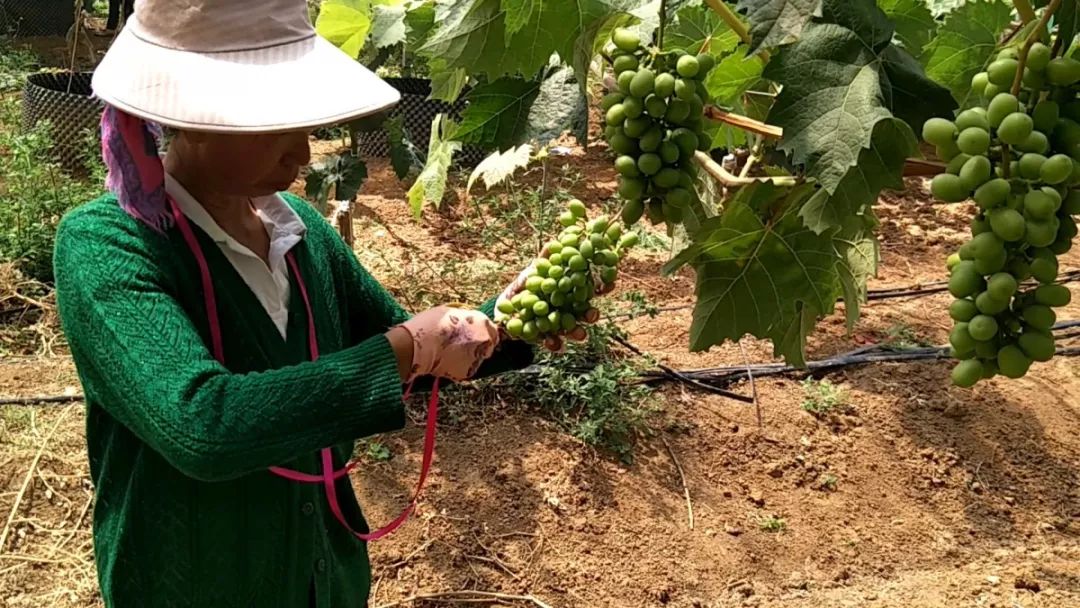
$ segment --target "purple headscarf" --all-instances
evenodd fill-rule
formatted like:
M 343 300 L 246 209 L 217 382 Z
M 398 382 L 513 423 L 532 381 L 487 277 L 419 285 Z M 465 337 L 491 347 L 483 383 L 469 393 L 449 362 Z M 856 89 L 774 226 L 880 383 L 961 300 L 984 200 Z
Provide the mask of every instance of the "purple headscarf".
M 158 146 L 162 133 L 160 126 L 143 120 L 107 104 L 101 119 L 102 139 L 102 155 L 107 169 L 106 188 L 115 194 L 121 207 L 129 214 L 161 233 L 172 227 L 174 222 L 164 181 L 165 172 Z

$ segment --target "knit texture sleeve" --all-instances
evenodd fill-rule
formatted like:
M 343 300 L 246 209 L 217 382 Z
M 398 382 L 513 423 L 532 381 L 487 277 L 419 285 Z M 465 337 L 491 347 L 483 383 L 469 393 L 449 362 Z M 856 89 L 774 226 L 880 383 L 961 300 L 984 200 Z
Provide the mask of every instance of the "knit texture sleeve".
M 256 373 L 234 374 L 218 363 L 207 349 L 201 335 L 173 295 L 165 274 L 148 250 L 147 238 L 161 238 L 108 212 L 78 210 L 68 215 L 58 229 L 55 252 L 56 290 L 61 321 L 89 401 L 94 401 L 187 476 L 208 481 L 229 479 L 285 462 L 332 444 L 404 427 L 405 420 L 395 356 L 387 340 L 381 334 L 312 362 Z
M 356 334 L 363 335 L 360 330 L 373 324 L 378 331 L 383 331 L 408 319 L 410 315 L 358 260 L 355 254 L 328 222 L 315 212 L 304 200 L 287 193 L 286 198 L 298 212 L 310 230 L 316 230 L 329 233 L 322 235 L 332 251 L 338 267 L 338 272 L 348 304 L 348 316 Z M 534 361 L 535 349 L 523 341 L 509 340 L 500 343 L 492 357 L 483 363 L 474 378 L 479 379 L 526 367 Z M 493 320 L 496 298 L 492 297 L 480 306 L 479 310 Z M 415 390 L 423 390 L 430 386 L 430 379 L 415 384 Z

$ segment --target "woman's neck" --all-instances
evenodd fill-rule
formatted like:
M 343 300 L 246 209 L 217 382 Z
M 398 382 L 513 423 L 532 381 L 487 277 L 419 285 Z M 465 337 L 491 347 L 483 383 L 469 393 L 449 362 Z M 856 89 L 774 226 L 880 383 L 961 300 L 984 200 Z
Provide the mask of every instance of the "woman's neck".
M 236 240 L 247 247 L 266 262 L 269 251 L 269 239 L 264 226 L 253 207 L 249 196 L 221 194 L 219 190 L 202 178 L 206 174 L 195 164 L 186 161 L 182 145 L 170 148 L 166 156 L 164 164 L 167 171 L 207 212 L 218 226 Z

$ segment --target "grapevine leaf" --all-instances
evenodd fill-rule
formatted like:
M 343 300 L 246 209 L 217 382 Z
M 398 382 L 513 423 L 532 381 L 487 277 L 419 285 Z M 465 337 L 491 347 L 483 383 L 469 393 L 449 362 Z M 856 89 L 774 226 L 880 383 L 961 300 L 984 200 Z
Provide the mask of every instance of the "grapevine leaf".
M 553 54 L 557 54 L 565 61 L 571 61 L 579 37 L 610 17 L 639 4 L 638 0 L 531 0 L 528 4 L 528 22 L 512 34 L 507 34 L 505 6 L 500 0 L 462 0 L 438 4 L 436 21 L 439 27 L 419 51 L 430 58 L 444 58 L 448 67 L 465 67 L 470 73 L 486 75 L 491 80 L 507 74 L 530 76 L 546 65 Z M 512 18 L 516 22 L 523 10 L 514 11 Z
M 1073 40 L 1080 31 L 1080 0 L 1064 0 L 1054 14 L 1054 19 L 1058 26 L 1058 35 L 1064 41 L 1063 46 L 1067 49 L 1071 48 Z
M 406 11 L 405 20 L 407 28 L 406 47 L 410 49 L 420 48 L 434 28 L 436 15 L 435 4 L 434 0 L 430 0 L 426 2 L 414 4 Z
M 691 351 L 701 351 L 727 340 L 737 340 L 746 334 L 773 341 L 775 354 L 798 366 L 805 365 L 805 339 L 818 316 L 831 313 L 841 292 L 839 268 L 848 262 L 838 255 L 833 233 L 818 235 L 806 228 L 798 215 L 800 204 L 813 191 L 813 186 L 806 185 L 790 190 L 763 183 L 744 187 L 725 206 L 723 214 L 706 220 L 693 236 L 694 244 L 681 252 L 664 269 L 669 272 L 683 263 L 691 263 L 696 269 L 697 297 L 691 329 Z
M 444 69 L 466 69 L 474 73 L 498 76 L 510 70 L 503 70 L 500 64 L 502 55 L 508 51 L 504 33 L 505 28 L 500 7 L 500 0 L 462 0 L 453 2 L 444 2 L 436 4 L 436 28 L 418 52 L 442 63 Z
M 938 25 L 926 4 L 925 0 L 878 0 L 878 5 L 893 22 L 896 30 L 896 36 L 908 51 L 914 56 L 919 56 L 922 52 L 923 48 L 933 37 L 936 32 Z
M 448 174 L 454 153 L 460 150 L 462 143 L 452 139 L 455 126 L 442 114 L 438 114 L 433 121 L 426 163 L 407 195 L 410 206 L 415 217 L 420 218 L 424 203 L 430 203 L 438 207 L 443 199 Z
M 306 177 L 305 190 L 306 195 L 315 201 L 316 206 L 321 212 L 325 212 L 326 204 L 330 197 L 331 188 L 335 189 L 333 194 L 334 200 L 354 200 L 363 182 L 367 177 L 367 170 L 365 162 L 357 157 L 350 155 L 332 155 L 312 164 Z
M 888 188 L 897 189 L 903 188 L 902 171 L 906 158 L 916 153 L 918 142 L 911 128 L 901 120 L 895 118 L 880 121 L 874 129 L 870 147 L 862 150 L 855 166 L 850 169 L 840 182 L 835 192 L 831 194 L 822 187 L 805 204 L 800 213 L 807 227 L 819 234 L 842 226 L 848 217 L 866 215 L 882 189 Z
M 884 12 L 878 8 L 875 0 L 824 0 L 822 4 L 820 21 L 839 25 L 855 33 L 867 46 L 872 48 L 875 53 L 880 53 L 892 40 L 894 32 L 894 26 Z
M 337 181 L 335 189 L 335 200 L 350 201 L 354 200 L 362 184 L 366 179 L 368 175 L 366 164 L 363 160 L 351 155 L 338 156 L 337 175 Z
M 774 47 L 793 42 L 800 34 L 813 17 L 820 16 L 822 0 L 740 0 L 737 6 L 740 11 L 745 11 L 749 20 L 752 43 L 751 53 L 756 54 L 764 47 Z
M 891 116 L 881 92 L 876 55 L 867 48 L 856 34 L 836 24 L 810 24 L 798 42 L 786 47 L 769 63 L 764 73 L 766 78 L 785 83 L 770 113 L 769 123 L 784 127 L 784 136 L 779 145 L 780 149 L 791 154 L 794 163 L 805 165 L 807 173 L 820 181 L 823 187 L 831 193 L 856 160 L 861 149 L 868 145 L 874 125 L 879 121 Z
M 678 11 L 675 23 L 668 26 L 665 33 L 664 50 L 680 49 L 693 54 L 705 52 L 720 56 L 734 51 L 740 42 L 739 38 L 714 11 L 701 6 L 689 6 Z
M 377 5 L 373 7 L 373 17 L 371 29 L 371 41 L 377 49 L 395 45 L 405 41 L 407 36 L 407 26 L 405 21 L 406 9 L 405 5 Z
M 925 68 L 927 76 L 949 88 L 956 100 L 964 100 L 968 94 L 972 77 L 987 64 L 997 45 L 998 36 L 1011 21 L 1011 7 L 1000 0 L 968 2 L 949 14 L 940 28 L 936 37 L 927 44 L 920 59 Z
M 518 32 L 531 21 L 535 12 L 540 10 L 539 6 L 544 0 L 502 0 L 502 9 L 505 13 L 505 31 L 508 36 L 512 36 Z
M 319 34 L 351 57 L 358 58 L 372 25 L 370 0 L 326 0 L 322 3 L 316 22 L 316 29 Z
M 406 140 L 403 127 L 403 118 L 400 114 L 387 120 L 384 125 L 388 140 L 390 155 L 391 165 L 398 179 L 405 179 L 414 165 L 423 166 L 417 159 L 411 142 Z
M 466 69 L 461 67 L 455 68 L 447 67 L 444 60 L 436 59 L 429 62 L 429 68 L 431 84 L 431 99 L 444 101 L 452 104 L 460 95 L 469 81 L 469 75 Z
M 469 104 L 463 114 L 457 133 L 457 138 L 464 143 L 502 149 L 517 143 L 525 127 L 530 108 L 540 91 L 540 83 L 532 80 L 505 77 L 495 81 L 478 86 L 468 94 Z
M 894 45 L 887 48 L 882 55 L 884 77 L 883 92 L 888 96 L 887 104 L 894 115 L 906 121 L 914 131 L 920 132 L 925 121 L 932 117 L 942 117 L 951 118 L 957 105 L 948 89 L 927 77 L 918 61 L 905 50 Z
M 517 169 L 522 168 L 528 165 L 532 157 L 533 147 L 529 144 L 523 144 L 515 148 L 511 148 L 503 152 L 494 152 L 478 164 L 469 177 L 467 184 L 466 193 L 470 192 L 473 185 L 477 179 L 482 179 L 488 189 L 502 182 L 512 176 Z
M 587 98 L 582 94 L 573 70 L 567 66 L 555 70 L 540 83 L 538 94 L 529 108 L 523 134 L 517 138 L 518 142 L 531 141 L 543 146 L 570 129 L 581 142 L 585 140 L 587 134 L 588 104 Z
M 873 229 L 878 224 L 871 210 L 865 215 L 848 217 L 834 239 L 836 253 L 841 262 L 837 266 L 838 274 L 845 305 L 846 320 L 849 331 L 853 329 L 859 317 L 861 305 L 867 301 L 867 280 L 876 275 L 879 258 L 879 245 L 873 234 Z
M 723 105 L 729 105 L 740 98 L 746 91 L 760 81 L 765 64 L 759 56 L 747 57 L 749 47 L 741 44 L 735 51 L 722 59 L 709 73 L 704 82 L 707 89 L 717 103 Z

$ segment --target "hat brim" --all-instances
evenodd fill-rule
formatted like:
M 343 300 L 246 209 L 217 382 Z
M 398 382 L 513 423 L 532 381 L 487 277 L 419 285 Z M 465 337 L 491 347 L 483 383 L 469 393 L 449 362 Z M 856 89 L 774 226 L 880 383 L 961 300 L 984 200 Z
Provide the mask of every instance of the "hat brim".
M 395 105 L 400 99 L 400 92 L 318 35 L 287 44 L 251 50 L 214 53 L 199 53 L 166 48 L 143 40 L 126 26 L 93 73 L 92 88 L 97 98 L 124 111 L 168 127 L 198 131 L 240 133 L 272 133 L 317 128 L 375 114 Z

